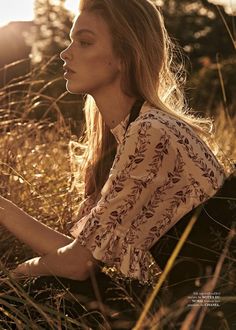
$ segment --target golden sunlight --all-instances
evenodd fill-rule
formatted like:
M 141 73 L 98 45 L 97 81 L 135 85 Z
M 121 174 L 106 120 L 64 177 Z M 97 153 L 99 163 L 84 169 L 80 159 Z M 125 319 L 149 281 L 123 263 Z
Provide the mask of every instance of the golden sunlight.
M 28 21 L 33 20 L 34 15 L 33 10 L 33 8 L 34 0 L 1 0 L 0 3 L 0 26 L 6 25 L 7 24 L 12 21 Z
M 210 2 L 215 4 L 222 5 L 225 7 L 225 11 L 229 14 L 236 14 L 236 0 L 207 0 Z
M 5 25 L 12 21 L 28 21 L 33 20 L 34 16 L 34 0 L 0 0 L 0 26 Z M 236 10 L 236 0 L 208 0 L 213 3 L 225 5 L 227 12 L 229 13 Z M 78 8 L 79 0 L 65 0 L 65 7 L 69 10 L 75 14 L 78 12 Z M 55 3 L 59 0 L 50 0 Z
M 77 0 L 66 0 L 65 5 L 66 8 L 72 12 L 72 13 L 77 14 L 79 5 L 79 1 Z
M 0 0 L 0 27 L 5 25 L 12 21 L 30 21 L 34 19 L 34 0 Z M 79 2 L 78 0 L 66 0 L 65 3 L 65 7 L 69 10 L 76 14 L 78 10 L 78 6 Z M 58 1 L 56 0 L 51 0 L 51 1 L 56 3 Z

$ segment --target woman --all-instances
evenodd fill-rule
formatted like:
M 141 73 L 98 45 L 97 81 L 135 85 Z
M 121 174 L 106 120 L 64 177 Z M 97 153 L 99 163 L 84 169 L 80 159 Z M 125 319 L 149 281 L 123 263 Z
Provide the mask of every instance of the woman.
M 184 99 L 179 87 L 180 71 L 174 72 L 173 53 L 172 45 L 164 26 L 160 13 L 153 3 L 147 0 L 85 0 L 80 2 L 80 12 L 73 24 L 71 32 L 71 43 L 61 54 L 65 70 L 66 88 L 70 93 L 86 94 L 85 110 L 86 124 L 86 135 L 82 145 L 84 152 L 78 158 L 83 160 L 80 164 L 77 172 L 83 195 L 83 200 L 71 231 L 73 237 L 64 235 L 44 225 L 24 212 L 8 200 L 1 198 L 0 204 L 1 210 L 0 223 L 40 255 L 19 265 L 12 273 L 14 277 L 55 275 L 77 280 L 85 280 L 90 273 L 104 264 L 113 267 L 127 278 L 134 278 L 144 282 L 150 279 L 149 266 L 153 261 L 149 252 L 150 248 L 185 214 L 214 195 L 222 185 L 232 169 L 221 161 L 211 142 L 212 120 L 194 117 L 184 105 Z M 155 268 L 156 273 L 161 272 L 157 264 Z M 70 148 L 73 154 L 73 143 Z

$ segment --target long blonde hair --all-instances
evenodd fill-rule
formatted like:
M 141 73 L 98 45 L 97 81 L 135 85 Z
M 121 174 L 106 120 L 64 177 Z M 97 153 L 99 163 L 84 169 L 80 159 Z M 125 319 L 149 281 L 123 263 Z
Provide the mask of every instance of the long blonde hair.
M 232 164 L 225 164 L 217 149 L 212 131 L 213 127 L 213 119 L 198 117 L 192 113 L 186 104 L 182 88 L 187 76 L 184 67 L 184 60 L 179 47 L 172 42 L 166 30 L 160 10 L 154 3 L 148 0 L 81 0 L 80 5 L 80 12 L 87 11 L 97 13 L 107 22 L 113 37 L 113 44 L 114 52 L 121 58 L 123 65 L 121 88 L 125 94 L 144 98 L 148 104 L 158 109 L 163 110 L 188 123 L 203 139 L 209 145 L 224 167 L 227 177 L 232 171 Z M 117 145 L 114 137 L 105 123 L 91 95 L 86 95 L 84 108 L 85 118 L 85 124 L 83 133 L 78 142 L 70 141 L 70 149 L 74 178 L 72 188 L 76 186 L 82 199 L 91 196 L 96 200 L 101 189 L 107 179 L 115 154 Z

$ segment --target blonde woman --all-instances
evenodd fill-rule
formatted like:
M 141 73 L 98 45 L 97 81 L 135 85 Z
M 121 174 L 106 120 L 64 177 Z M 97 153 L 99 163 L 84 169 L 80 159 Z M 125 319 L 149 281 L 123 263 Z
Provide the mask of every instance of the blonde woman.
M 86 280 L 91 272 L 104 265 L 112 267 L 124 277 L 146 282 L 150 279 L 149 267 L 153 260 L 149 251 L 156 242 L 187 213 L 214 195 L 223 184 L 232 169 L 221 160 L 212 142 L 212 120 L 194 116 L 186 106 L 179 84 L 181 77 L 181 67 L 175 66 L 173 59 L 174 49 L 166 31 L 161 14 L 156 6 L 149 0 L 85 0 L 80 2 L 80 11 L 74 22 L 71 32 L 71 43 L 61 54 L 65 70 L 66 87 L 69 93 L 86 95 L 84 110 L 86 121 L 85 133 L 80 142 L 81 152 L 78 157 L 77 176 L 80 192 L 83 198 L 76 218 L 68 236 L 49 228 L 27 214 L 11 202 L 1 197 L 0 202 L 1 212 L 0 223 L 40 255 L 21 264 L 11 272 L 14 277 L 54 275 L 77 280 Z M 157 263 L 154 270 L 158 274 L 161 270 Z M 71 149 L 73 155 L 73 143 Z

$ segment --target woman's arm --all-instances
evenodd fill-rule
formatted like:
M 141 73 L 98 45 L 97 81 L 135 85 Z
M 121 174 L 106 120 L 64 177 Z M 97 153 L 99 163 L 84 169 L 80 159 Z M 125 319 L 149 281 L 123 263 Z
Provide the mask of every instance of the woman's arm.
M 11 272 L 11 275 L 16 278 L 24 276 L 28 277 L 35 276 L 45 276 L 50 275 L 68 278 L 74 280 L 83 280 L 87 279 L 92 269 L 97 263 L 97 262 L 92 256 L 91 252 L 87 249 L 80 245 L 76 239 L 74 241 L 66 246 L 60 248 L 55 251 L 48 254 L 42 257 L 37 257 L 29 260 L 19 265 L 16 269 Z
M 7 229 L 20 240 L 31 247 L 34 251 L 41 255 L 45 255 L 55 250 L 72 242 L 73 239 L 65 235 L 54 230 L 40 222 L 26 213 L 10 201 L 0 196 L 0 225 L 4 226 Z
M 20 264 L 12 273 L 12 275 L 17 277 L 21 275 L 32 276 L 54 275 L 72 279 L 83 280 L 88 277 L 90 269 L 96 262 L 89 250 L 81 246 L 78 241 L 71 238 L 56 231 L 41 223 L 23 211 L 10 201 L 0 196 L 0 224 L 6 228 L 20 240 L 30 246 L 35 251 L 39 253 L 43 257 L 37 257 Z

